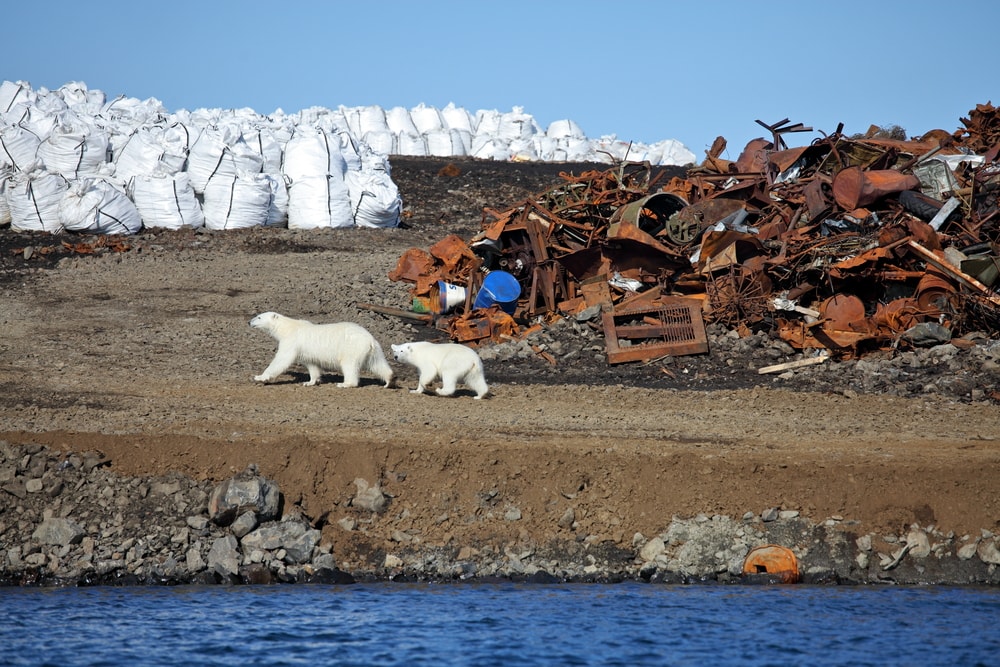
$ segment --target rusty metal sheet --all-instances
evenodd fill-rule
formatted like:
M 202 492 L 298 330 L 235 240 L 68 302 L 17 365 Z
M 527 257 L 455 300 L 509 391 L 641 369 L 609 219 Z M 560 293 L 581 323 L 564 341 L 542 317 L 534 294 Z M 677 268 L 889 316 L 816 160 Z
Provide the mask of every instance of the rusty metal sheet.
M 837 203 L 847 211 L 867 206 L 888 195 L 907 190 L 915 190 L 920 188 L 920 180 L 912 174 L 906 174 L 893 170 L 864 170 L 859 167 L 850 167 L 839 171 L 833 180 L 833 195 Z

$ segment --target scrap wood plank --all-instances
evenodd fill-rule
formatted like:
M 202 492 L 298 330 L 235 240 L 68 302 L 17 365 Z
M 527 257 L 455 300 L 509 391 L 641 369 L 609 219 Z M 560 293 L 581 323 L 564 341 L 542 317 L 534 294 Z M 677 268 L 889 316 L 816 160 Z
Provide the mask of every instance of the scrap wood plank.
M 758 374 L 767 374 L 816 365 L 826 361 L 830 358 L 828 354 L 824 354 L 813 357 L 805 358 L 800 360 L 792 361 L 765 367 L 758 369 Z

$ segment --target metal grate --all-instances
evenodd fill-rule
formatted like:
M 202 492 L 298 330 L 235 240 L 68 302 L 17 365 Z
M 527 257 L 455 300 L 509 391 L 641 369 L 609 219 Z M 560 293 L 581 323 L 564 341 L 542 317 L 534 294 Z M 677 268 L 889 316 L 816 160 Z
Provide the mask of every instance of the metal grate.
M 603 322 L 608 360 L 610 364 L 634 361 L 645 361 L 668 355 L 676 356 L 708 353 L 708 344 L 701 312 L 701 302 L 693 299 L 678 298 L 666 300 L 654 306 L 634 307 L 604 312 Z

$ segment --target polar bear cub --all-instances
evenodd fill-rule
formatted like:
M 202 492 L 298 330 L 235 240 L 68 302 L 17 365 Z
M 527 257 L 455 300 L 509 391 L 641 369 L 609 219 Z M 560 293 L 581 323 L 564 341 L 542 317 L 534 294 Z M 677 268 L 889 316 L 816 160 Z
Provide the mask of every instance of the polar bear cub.
M 410 393 L 423 393 L 427 385 L 440 375 L 442 386 L 435 391 L 439 396 L 452 396 L 459 381 L 477 393 L 474 399 L 480 399 L 488 393 L 488 386 L 484 377 L 483 365 L 480 357 L 476 351 L 464 345 L 453 343 L 444 343 L 438 344 L 424 341 L 390 345 L 396 360 L 417 367 L 419 374 L 418 387 Z
M 344 377 L 337 387 L 358 387 L 361 372 L 366 371 L 379 377 L 387 387 L 392 386 L 393 372 L 378 341 L 364 327 L 352 322 L 316 324 L 307 320 L 290 318 L 275 312 L 263 312 L 249 321 L 250 326 L 265 331 L 278 341 L 278 347 L 273 360 L 263 372 L 252 379 L 258 382 L 270 382 L 297 363 L 304 365 L 308 371 L 310 379 L 303 385 L 310 386 L 318 384 L 324 370 L 340 371 Z

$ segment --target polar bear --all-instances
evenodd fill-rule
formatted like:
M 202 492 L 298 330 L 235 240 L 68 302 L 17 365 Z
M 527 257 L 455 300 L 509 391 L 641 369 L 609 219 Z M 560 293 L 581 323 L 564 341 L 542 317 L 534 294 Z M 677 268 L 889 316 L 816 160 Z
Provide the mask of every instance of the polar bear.
M 278 341 L 277 351 L 271 363 L 261 374 L 254 377 L 254 381 L 266 383 L 276 378 L 298 362 L 308 369 L 310 380 L 303 385 L 312 386 L 319 383 L 323 370 L 341 371 L 344 380 L 336 385 L 341 388 L 358 386 L 361 372 L 366 371 L 379 377 L 387 387 L 392 386 L 393 372 L 378 341 L 364 327 L 352 322 L 316 324 L 306 320 L 290 318 L 275 312 L 263 312 L 249 321 L 250 326 L 265 331 Z
M 427 385 L 440 375 L 442 386 L 435 392 L 442 396 L 450 396 L 454 394 L 457 385 L 460 381 L 476 392 L 475 399 L 482 399 L 488 392 L 488 387 L 484 377 L 483 365 L 480 357 L 476 351 L 464 345 L 453 343 L 437 344 L 423 341 L 391 345 L 394 357 L 398 361 L 415 366 L 419 373 L 418 386 L 410 393 L 423 393 Z

